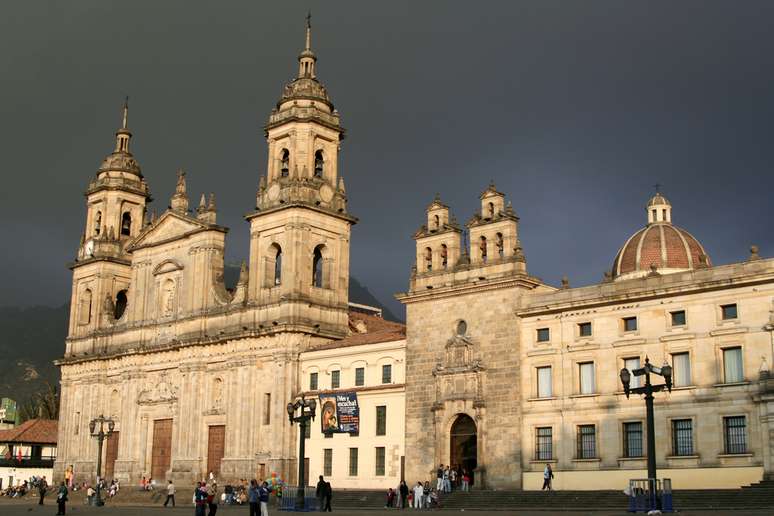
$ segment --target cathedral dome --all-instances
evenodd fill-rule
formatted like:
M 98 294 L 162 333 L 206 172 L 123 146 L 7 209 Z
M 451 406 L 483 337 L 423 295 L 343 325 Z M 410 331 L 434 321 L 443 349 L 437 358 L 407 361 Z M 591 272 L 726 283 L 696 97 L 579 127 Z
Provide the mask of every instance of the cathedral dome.
M 712 265 L 703 247 L 696 238 L 687 231 L 671 223 L 671 203 L 658 192 L 647 204 L 648 219 L 647 226 L 639 230 L 627 240 L 618 253 L 614 261 L 612 273 L 614 279 L 618 280 L 642 277 L 654 271 L 663 274 L 687 271 Z
M 280 105 L 288 101 L 297 100 L 312 100 L 321 102 L 332 108 L 332 104 L 330 98 L 324 85 L 315 78 L 311 77 L 299 77 L 289 83 L 285 86 L 279 103 Z

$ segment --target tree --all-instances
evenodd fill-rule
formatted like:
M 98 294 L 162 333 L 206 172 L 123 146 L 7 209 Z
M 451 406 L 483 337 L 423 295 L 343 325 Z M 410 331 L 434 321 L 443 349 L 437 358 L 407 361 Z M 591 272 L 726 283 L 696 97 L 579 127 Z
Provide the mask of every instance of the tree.
M 58 419 L 60 399 L 59 391 L 56 386 L 47 381 L 44 386 L 20 405 L 19 412 L 21 422 L 36 418 L 41 419 Z

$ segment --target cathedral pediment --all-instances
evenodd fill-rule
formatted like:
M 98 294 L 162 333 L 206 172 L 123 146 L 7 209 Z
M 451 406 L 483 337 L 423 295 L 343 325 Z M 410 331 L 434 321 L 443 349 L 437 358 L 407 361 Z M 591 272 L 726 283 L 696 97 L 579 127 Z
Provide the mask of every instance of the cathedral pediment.
M 127 248 L 128 251 L 133 251 L 141 248 L 150 247 L 178 239 L 184 238 L 193 233 L 213 229 L 224 231 L 226 229 L 216 225 L 206 223 L 180 214 L 170 210 L 166 212 L 157 220 L 143 230 L 137 237 Z

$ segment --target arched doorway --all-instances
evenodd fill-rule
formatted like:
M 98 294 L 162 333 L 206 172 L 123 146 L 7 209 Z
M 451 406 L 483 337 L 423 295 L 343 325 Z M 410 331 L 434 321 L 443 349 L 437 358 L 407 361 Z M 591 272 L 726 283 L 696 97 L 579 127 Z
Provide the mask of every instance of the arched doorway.
M 450 432 L 450 465 L 455 468 L 460 466 L 464 469 L 468 471 L 471 478 L 471 484 L 474 480 L 473 473 L 477 465 L 477 429 L 476 424 L 472 418 L 465 414 L 459 414 L 452 425 Z

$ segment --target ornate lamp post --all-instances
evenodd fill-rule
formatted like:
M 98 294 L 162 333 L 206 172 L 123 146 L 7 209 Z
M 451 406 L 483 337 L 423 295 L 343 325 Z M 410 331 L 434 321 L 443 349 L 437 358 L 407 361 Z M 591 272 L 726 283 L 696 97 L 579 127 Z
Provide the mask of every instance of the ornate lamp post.
M 624 367 L 620 372 L 620 378 L 623 385 L 625 394 L 628 400 L 630 393 L 645 395 L 646 407 L 647 445 L 647 465 L 649 482 L 653 483 L 652 492 L 655 492 L 656 476 L 656 463 L 654 417 L 653 393 L 666 389 L 671 393 L 672 385 L 672 368 L 667 362 L 660 368 L 652 365 L 646 357 L 644 366 L 631 372 Z M 630 388 L 631 375 L 638 376 L 645 376 L 645 386 Z M 651 385 L 650 378 L 651 373 L 663 376 L 666 384 L 656 385 Z
M 96 498 L 93 505 L 100 506 L 104 505 L 100 495 L 100 487 L 101 465 L 103 442 L 113 433 L 115 422 L 111 419 L 100 415 L 100 416 L 90 421 L 89 426 L 91 436 L 96 438 L 98 443 L 97 471 L 96 472 Z M 105 425 L 107 429 L 105 432 Z
M 305 495 L 304 491 L 305 465 L 305 448 L 306 428 L 315 417 L 316 403 L 315 399 L 306 400 L 303 396 L 296 399 L 294 403 L 288 403 L 286 407 L 291 425 L 295 422 L 299 423 L 300 428 L 298 470 L 298 484 L 295 505 L 295 509 L 301 511 L 305 510 Z M 300 412 L 296 416 L 296 411 Z

